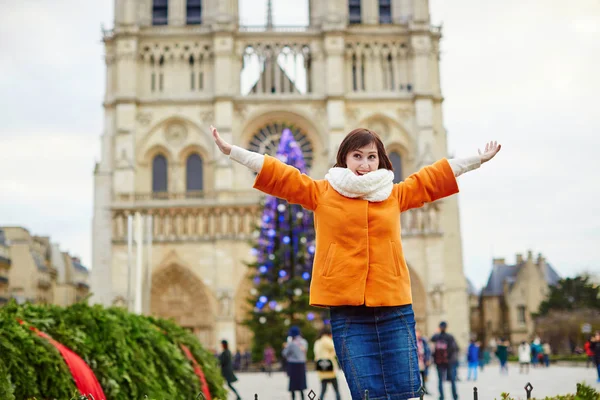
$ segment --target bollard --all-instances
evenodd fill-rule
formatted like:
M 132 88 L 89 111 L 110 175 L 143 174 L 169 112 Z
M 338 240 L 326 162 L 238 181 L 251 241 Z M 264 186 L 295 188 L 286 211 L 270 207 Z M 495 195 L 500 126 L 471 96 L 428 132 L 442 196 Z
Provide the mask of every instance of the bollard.
M 531 393 L 533 389 L 533 387 L 529 381 L 525 387 L 524 387 L 526 391 L 527 395 L 527 399 L 531 399 Z
M 365 395 L 364 400 L 369 400 L 369 394 L 368 390 L 365 390 Z
M 478 391 L 477 387 L 474 387 L 473 390 L 473 398 L 474 400 L 478 400 Z

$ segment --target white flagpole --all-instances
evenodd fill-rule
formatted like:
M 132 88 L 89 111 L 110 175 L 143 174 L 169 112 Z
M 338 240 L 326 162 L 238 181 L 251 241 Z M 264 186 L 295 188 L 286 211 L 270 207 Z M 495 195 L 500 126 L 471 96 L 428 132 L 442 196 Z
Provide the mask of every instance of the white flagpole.
M 150 314 L 151 302 L 152 270 L 152 256 L 153 234 L 153 216 L 148 214 L 146 221 L 146 230 L 147 234 L 146 241 L 147 250 L 146 259 L 146 277 L 144 307 L 144 311 L 146 314 Z
M 127 217 L 127 292 L 126 307 L 129 312 L 132 308 L 132 272 L 133 232 L 133 217 L 130 213 Z
M 134 313 L 141 314 L 142 310 L 142 297 L 143 263 L 143 220 L 141 215 L 138 211 L 136 214 L 136 248 L 137 252 L 136 263 L 135 294 Z

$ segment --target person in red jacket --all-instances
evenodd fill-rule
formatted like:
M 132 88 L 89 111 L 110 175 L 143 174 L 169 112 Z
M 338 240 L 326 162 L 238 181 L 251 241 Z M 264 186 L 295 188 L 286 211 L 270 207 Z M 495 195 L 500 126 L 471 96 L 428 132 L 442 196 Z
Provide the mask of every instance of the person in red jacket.
M 586 367 L 587 368 L 589 368 L 590 364 L 594 366 L 594 351 L 592 347 L 593 342 L 593 336 L 590 336 L 584 345 L 584 350 L 587 356 Z
M 230 144 L 221 138 L 216 128 L 210 127 L 216 144 L 224 155 L 258 173 L 253 188 L 313 211 L 315 223 L 316 251 L 311 279 L 310 305 L 329 308 L 334 345 L 353 399 L 369 398 L 402 400 L 419 397 L 421 387 L 409 271 L 404 256 L 401 241 L 400 213 L 458 193 L 457 176 L 477 168 L 494 157 L 501 148 L 496 142 L 488 143 L 483 152 L 468 158 L 448 160 L 443 158 L 411 175 L 401 182 L 394 183 L 393 167 L 379 136 L 369 129 L 359 128 L 352 131 L 341 141 L 337 152 L 336 163 L 322 180 L 315 180 L 274 157 L 251 152 Z

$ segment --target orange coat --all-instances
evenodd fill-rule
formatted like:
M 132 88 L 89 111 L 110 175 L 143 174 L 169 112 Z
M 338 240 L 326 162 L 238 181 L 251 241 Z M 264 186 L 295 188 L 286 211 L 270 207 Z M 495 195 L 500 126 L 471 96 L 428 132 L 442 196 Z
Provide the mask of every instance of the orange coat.
M 381 202 L 370 202 L 366 200 L 348 198 L 335 191 L 326 180 L 315 180 L 272 157 L 265 155 L 264 164 L 255 181 L 254 188 L 263 192 L 302 206 L 314 212 L 314 222 L 316 237 L 316 247 L 310 292 L 310 304 L 314 306 L 339 306 L 343 305 L 394 306 L 412 303 L 409 271 L 403 255 L 401 240 L 400 213 L 458 192 L 456 178 L 447 160 L 443 159 L 422 169 L 394 186 L 389 198 Z

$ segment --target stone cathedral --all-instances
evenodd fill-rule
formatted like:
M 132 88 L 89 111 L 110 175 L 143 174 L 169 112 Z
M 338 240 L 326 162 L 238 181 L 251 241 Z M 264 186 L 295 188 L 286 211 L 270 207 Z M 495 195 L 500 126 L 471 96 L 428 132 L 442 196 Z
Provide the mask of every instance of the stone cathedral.
M 216 348 L 221 339 L 229 339 L 232 348 L 248 348 L 252 335 L 240 324 L 247 306 L 245 300 L 252 287 L 245 262 L 251 261 L 249 240 L 260 217 L 260 192 L 251 188 L 255 174 L 219 153 L 210 135 L 210 124 L 216 126 L 226 141 L 257 152 L 274 154 L 283 128 L 290 128 L 302 149 L 312 178 L 322 179 L 335 160 L 337 148 L 345 134 L 356 127 L 368 127 L 381 135 L 394 165 L 397 182 L 438 158 L 447 157 L 447 136 L 443 123 L 439 65 L 440 28 L 430 25 L 428 0 L 307 0 L 309 23 L 305 26 L 280 26 L 273 24 L 271 1 L 265 0 L 269 16 L 264 26 L 244 26 L 239 23 L 238 0 L 115 0 L 114 29 L 104 30 L 106 77 L 101 159 L 95 167 L 92 288 L 94 302 L 109 305 L 128 305 L 128 215 L 152 216 L 152 241 L 145 284 L 145 313 L 173 319 L 197 335 L 207 348 Z M 410 270 L 417 326 L 429 336 L 443 319 L 462 345 L 468 340 L 469 324 L 466 281 L 463 271 L 457 195 L 402 214 L 403 247 Z

